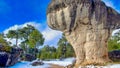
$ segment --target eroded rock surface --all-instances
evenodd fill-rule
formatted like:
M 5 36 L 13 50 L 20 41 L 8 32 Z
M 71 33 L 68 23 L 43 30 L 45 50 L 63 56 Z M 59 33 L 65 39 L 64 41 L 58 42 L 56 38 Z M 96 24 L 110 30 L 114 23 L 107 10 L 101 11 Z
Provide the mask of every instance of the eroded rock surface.
M 0 68 L 7 68 L 7 66 L 11 66 L 17 63 L 19 58 L 20 58 L 21 53 L 22 49 L 18 48 L 11 48 L 9 53 L 7 50 L 6 52 L 5 47 L 7 46 L 3 46 L 1 43 L 0 46 Z
M 67 39 L 72 45 L 75 51 L 76 55 L 76 67 L 77 65 L 92 64 L 103 64 L 107 62 L 109 62 L 107 46 L 107 42 L 113 30 L 119 28 L 120 26 L 120 14 L 118 14 L 115 10 L 111 8 L 106 6 L 105 3 L 100 0 L 52 0 L 48 7 L 47 12 L 47 20 L 49 27 L 55 30 L 59 30 L 63 32 L 64 32 L 65 35 Z

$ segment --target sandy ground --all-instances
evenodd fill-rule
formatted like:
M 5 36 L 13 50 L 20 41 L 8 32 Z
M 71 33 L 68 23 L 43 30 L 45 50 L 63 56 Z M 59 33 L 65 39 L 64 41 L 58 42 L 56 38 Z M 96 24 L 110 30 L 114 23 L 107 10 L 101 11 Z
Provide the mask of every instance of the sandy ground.
M 65 68 L 62 66 L 57 65 L 53 64 L 49 64 L 52 66 L 48 68 Z

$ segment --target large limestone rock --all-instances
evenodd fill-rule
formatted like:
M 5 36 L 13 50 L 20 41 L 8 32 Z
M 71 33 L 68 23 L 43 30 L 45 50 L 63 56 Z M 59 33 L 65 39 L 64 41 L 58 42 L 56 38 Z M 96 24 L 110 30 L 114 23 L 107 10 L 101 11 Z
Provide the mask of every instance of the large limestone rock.
M 103 64 L 110 61 L 108 57 L 107 42 L 113 30 L 119 28 L 120 26 L 120 14 L 118 14 L 115 10 L 111 8 L 106 6 L 101 0 L 52 0 L 48 7 L 47 12 L 47 20 L 49 27 L 55 30 L 59 30 L 63 32 L 64 32 L 65 35 L 67 39 L 72 45 L 75 51 L 76 55 L 76 67 L 77 65 L 92 64 Z

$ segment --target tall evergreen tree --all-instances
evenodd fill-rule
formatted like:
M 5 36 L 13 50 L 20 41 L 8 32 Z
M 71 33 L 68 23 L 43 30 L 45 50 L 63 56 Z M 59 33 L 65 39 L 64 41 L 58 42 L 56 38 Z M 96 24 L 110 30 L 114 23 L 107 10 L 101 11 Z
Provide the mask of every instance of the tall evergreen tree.
M 29 45 L 28 47 L 29 43 L 29 37 L 31 33 L 35 30 L 35 27 L 31 25 L 28 24 L 26 27 L 24 27 L 21 29 L 20 30 L 21 39 L 23 40 L 21 44 L 19 45 L 25 49 L 25 51 L 24 49 L 25 53 L 28 53 L 29 51 Z
M 37 56 L 37 54 L 36 54 L 38 51 L 39 46 L 43 45 L 44 43 L 44 39 L 42 34 L 37 30 L 33 30 L 30 34 L 29 36 L 29 40 L 27 41 L 29 41 L 28 45 L 29 43 L 29 48 L 32 49 L 34 50 L 32 50 L 34 55 Z
M 58 53 L 57 58 L 63 57 L 61 58 L 72 57 L 74 55 L 74 51 L 71 45 L 67 40 L 64 35 L 64 33 L 61 39 L 60 39 L 58 43 L 58 47 L 57 51 Z
M 44 44 L 44 39 L 42 34 L 37 30 L 33 30 L 30 34 L 29 37 L 29 41 L 28 39 L 30 47 L 31 48 L 37 48 L 39 46 Z
M 16 29 L 18 30 L 9 30 L 7 34 L 6 33 L 7 38 L 15 39 L 16 40 L 16 44 L 15 47 L 18 47 L 18 39 L 22 37 L 21 36 L 19 33 L 20 33 L 20 29 Z

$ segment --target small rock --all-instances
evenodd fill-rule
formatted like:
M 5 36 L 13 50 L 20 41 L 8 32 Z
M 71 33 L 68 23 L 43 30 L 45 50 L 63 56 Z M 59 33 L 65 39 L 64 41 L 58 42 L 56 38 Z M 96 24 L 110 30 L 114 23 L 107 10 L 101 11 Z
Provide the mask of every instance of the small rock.
M 120 50 L 116 50 L 109 52 L 109 58 L 113 61 L 120 61 Z
M 25 60 L 28 61 L 32 61 L 36 59 L 35 56 L 34 56 L 30 54 L 26 54 L 25 56 Z
M 41 61 L 37 61 L 35 62 L 34 62 L 30 65 L 35 66 L 41 65 L 45 64 Z

